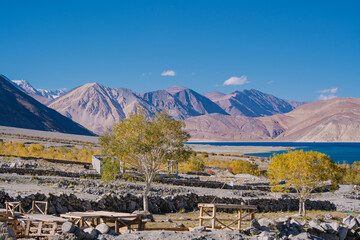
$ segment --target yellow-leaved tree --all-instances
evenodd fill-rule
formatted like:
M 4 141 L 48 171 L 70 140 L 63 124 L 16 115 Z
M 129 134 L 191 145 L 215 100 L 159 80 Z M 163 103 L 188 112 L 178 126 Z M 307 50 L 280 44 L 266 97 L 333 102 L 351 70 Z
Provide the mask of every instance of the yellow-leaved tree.
M 182 130 L 184 123 L 180 121 L 176 121 L 165 112 L 158 113 L 151 118 L 147 118 L 143 109 L 139 109 L 129 117 L 119 122 L 114 125 L 112 131 L 103 135 L 99 138 L 102 149 L 102 154 L 106 156 L 104 166 L 102 170 L 103 179 L 108 180 L 115 179 L 119 171 L 119 162 L 125 163 L 125 168 L 134 168 L 141 173 L 145 181 L 143 197 L 143 207 L 145 212 L 149 212 L 148 203 L 148 197 L 152 182 L 157 174 L 162 170 L 167 169 L 166 162 L 170 160 L 182 161 L 187 160 L 190 155 L 189 148 L 183 144 L 190 138 L 189 134 Z
M 336 190 L 338 181 L 340 180 L 341 174 L 341 170 L 336 163 L 331 160 L 327 155 L 319 152 L 298 150 L 276 155 L 272 159 L 268 169 L 268 175 L 271 180 L 272 191 L 287 191 L 291 188 L 295 189 L 299 200 L 299 214 L 305 216 L 306 216 L 306 208 L 305 204 L 306 200 L 310 198 L 312 193 L 315 189 L 324 187 L 330 184 L 330 190 Z M 284 180 L 285 184 L 279 184 Z

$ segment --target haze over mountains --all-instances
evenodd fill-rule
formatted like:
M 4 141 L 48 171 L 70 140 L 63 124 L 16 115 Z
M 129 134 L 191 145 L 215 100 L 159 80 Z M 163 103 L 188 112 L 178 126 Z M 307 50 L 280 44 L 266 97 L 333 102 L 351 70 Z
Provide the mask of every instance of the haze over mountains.
M 85 135 L 92 135 L 94 134 L 77 123 L 76 123 L 60 114 L 54 110 L 47 107 L 26 94 L 13 85 L 7 78 L 0 74 L 0 125 L 14 127 L 33 129 L 37 130 L 56 131 L 66 133 Z
M 167 89 L 143 93 L 137 93 L 127 88 L 111 88 L 95 83 L 88 83 L 74 89 L 48 102 L 49 107 L 98 134 L 102 134 L 116 122 L 127 117 L 134 112 L 137 106 L 141 106 L 149 116 L 165 110 L 176 119 L 184 120 L 186 124 L 185 130 L 189 132 L 192 137 L 191 141 L 326 141 L 360 141 L 360 99 L 350 98 L 335 98 L 330 100 L 307 103 L 281 99 L 254 89 L 233 92 L 229 94 L 214 92 L 202 95 L 193 90 L 178 85 Z M 0 107 L 4 114 L 10 109 L 3 103 Z M 8 126 L 14 126 L 14 123 L 0 123 Z M 20 119 L 18 116 L 7 120 L 14 119 Z M 21 118 L 28 119 L 27 115 Z M 25 124 L 28 128 L 34 127 Z M 29 95 L 34 95 L 31 90 Z M 32 104 L 37 101 L 33 100 Z

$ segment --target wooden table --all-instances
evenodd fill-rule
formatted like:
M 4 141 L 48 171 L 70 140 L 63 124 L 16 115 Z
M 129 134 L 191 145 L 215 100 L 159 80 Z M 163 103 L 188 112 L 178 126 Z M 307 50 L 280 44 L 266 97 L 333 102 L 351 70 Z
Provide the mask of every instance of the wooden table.
M 69 220 L 63 218 L 50 215 L 38 214 L 23 214 L 23 216 L 17 218 L 17 221 L 21 221 L 25 222 L 25 236 L 28 237 L 47 237 L 55 234 L 57 231 L 58 226 Z
M 86 212 L 71 212 L 64 214 L 59 215 L 64 218 L 68 218 L 80 227 L 82 227 L 87 224 L 89 227 L 93 227 L 99 224 L 101 219 L 105 224 L 108 220 L 115 223 L 115 232 L 119 233 L 119 228 L 125 226 L 131 229 L 131 225 L 138 225 L 137 230 L 143 230 L 144 227 L 143 216 L 142 214 L 135 214 L 115 212 L 103 211 L 90 211 Z
M 203 226 L 203 221 L 206 220 L 210 220 L 211 222 L 211 228 L 214 229 L 216 228 L 216 222 L 222 225 L 221 229 L 229 229 L 234 230 L 230 226 L 236 223 L 237 223 L 237 229 L 241 229 L 242 224 L 242 220 L 249 216 L 251 216 L 251 220 L 255 218 L 255 213 L 257 209 L 257 207 L 253 205 L 228 204 L 208 203 L 199 203 L 198 206 L 200 208 L 199 225 L 199 226 Z M 230 223 L 231 224 L 226 224 L 220 221 L 216 214 L 216 210 L 220 208 L 221 209 L 236 209 L 238 212 L 238 218 Z

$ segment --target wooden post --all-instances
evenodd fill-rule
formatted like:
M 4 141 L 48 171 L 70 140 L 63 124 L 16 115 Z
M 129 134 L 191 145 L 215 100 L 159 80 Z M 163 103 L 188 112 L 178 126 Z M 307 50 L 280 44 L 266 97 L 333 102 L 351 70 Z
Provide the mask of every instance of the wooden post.
M 35 210 L 35 202 L 33 199 L 32 204 L 32 209 L 29 211 L 33 214 Z
M 213 207 L 212 220 L 212 229 L 215 229 L 216 219 L 216 207 L 214 203 Z
M 9 204 L 6 200 L 6 204 L 5 202 L 6 206 L 6 214 L 8 217 Z
M 138 221 L 138 231 L 141 231 L 145 229 L 145 226 L 143 224 L 143 217 L 144 216 L 140 215 L 137 217 Z
M 30 231 L 30 221 L 26 221 L 26 225 L 25 236 L 27 236 L 28 238 Z
M 115 232 L 118 233 L 119 233 L 119 223 L 117 217 L 115 220 Z
M 19 202 L 19 212 L 22 213 L 23 212 L 20 200 Z M 14 210 L 15 212 L 15 207 Z
M 203 217 L 202 219 L 204 210 L 202 206 L 200 206 L 200 215 L 199 222 L 199 226 L 203 226 Z
M 57 221 L 56 223 L 55 221 L 52 229 L 51 235 L 55 235 L 58 225 Z
M 238 223 L 238 229 L 241 229 L 242 225 L 241 227 L 242 223 L 242 210 L 241 207 L 238 211 L 238 220 L 239 218 Z
M 43 222 L 40 221 L 38 225 L 38 230 L 37 235 L 40 236 L 41 236 L 41 234 Z
M 84 219 L 82 217 L 80 220 L 80 227 L 83 227 L 84 225 Z

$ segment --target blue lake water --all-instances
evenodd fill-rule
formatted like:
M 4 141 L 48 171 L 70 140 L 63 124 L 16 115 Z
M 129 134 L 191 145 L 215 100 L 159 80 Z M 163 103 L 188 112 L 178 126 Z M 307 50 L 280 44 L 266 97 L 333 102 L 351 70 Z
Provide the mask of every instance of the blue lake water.
M 201 143 L 188 143 L 191 144 L 202 144 L 218 146 L 263 146 L 286 147 L 290 147 L 294 150 L 298 150 L 302 149 L 305 151 L 317 151 L 328 155 L 334 161 L 338 163 L 346 163 L 351 164 L 355 161 L 360 161 L 360 143 L 331 143 L 311 142 L 313 143 L 303 142 L 203 142 Z M 277 154 L 289 151 L 287 150 L 285 151 L 273 151 L 261 153 L 251 153 L 246 155 L 252 156 L 265 157 L 270 157 Z

